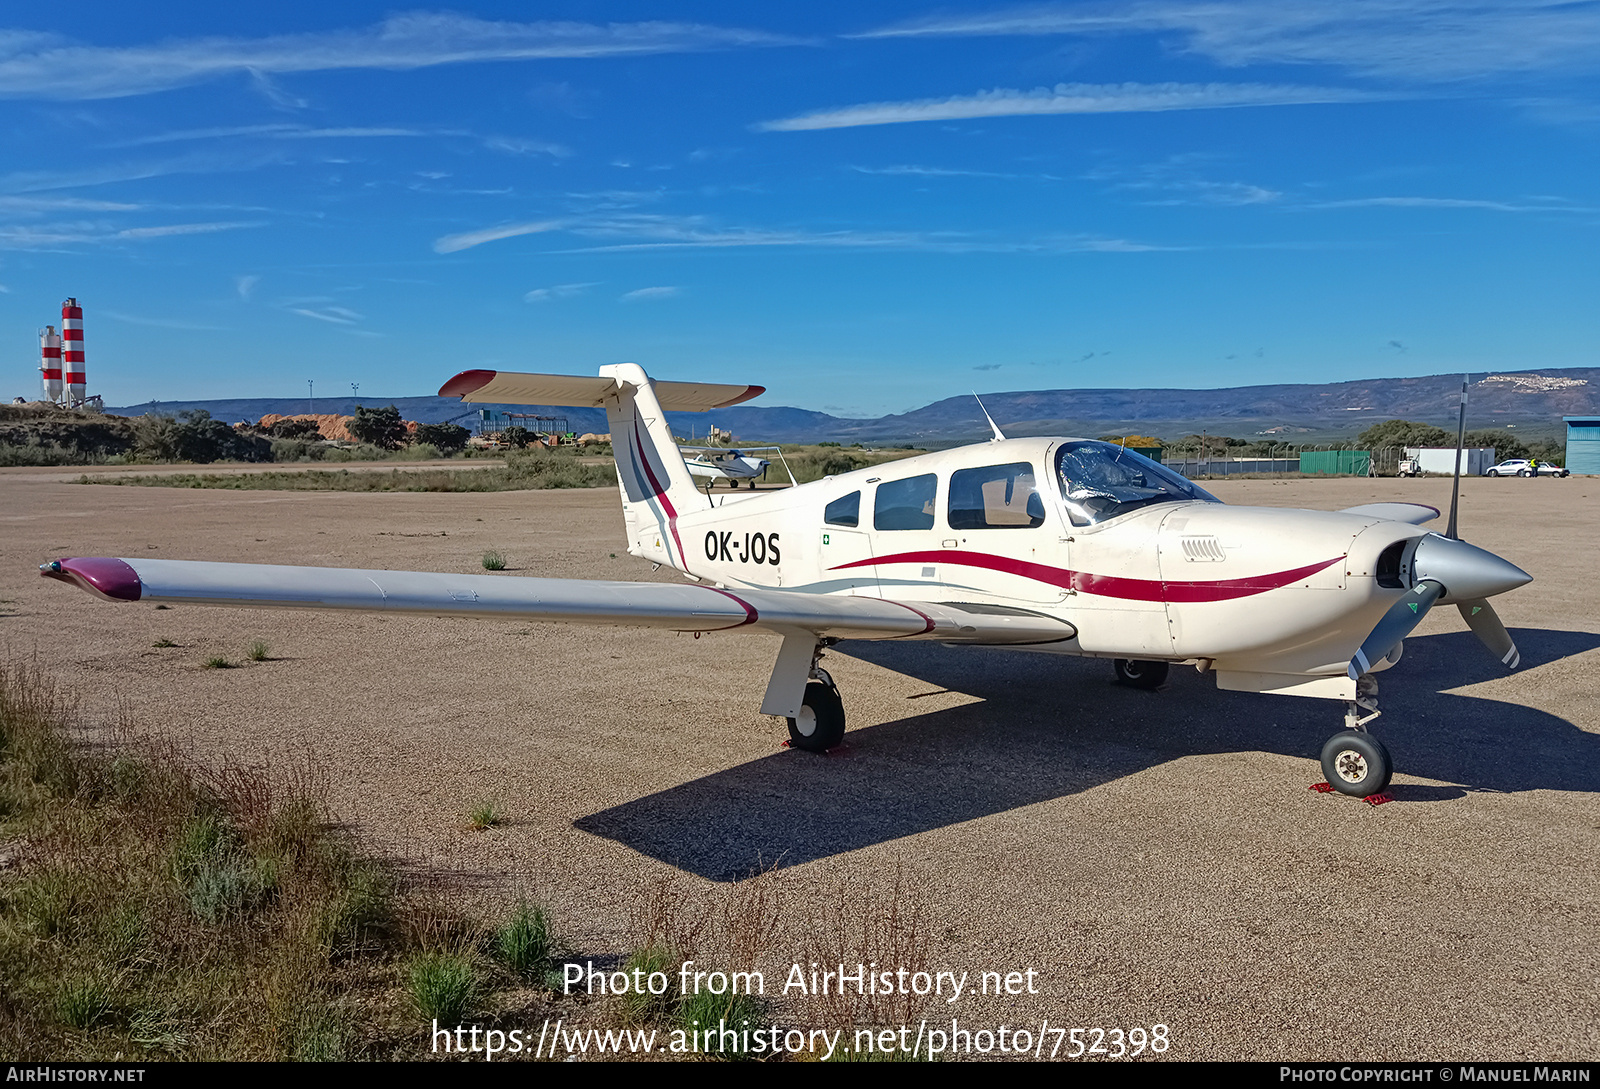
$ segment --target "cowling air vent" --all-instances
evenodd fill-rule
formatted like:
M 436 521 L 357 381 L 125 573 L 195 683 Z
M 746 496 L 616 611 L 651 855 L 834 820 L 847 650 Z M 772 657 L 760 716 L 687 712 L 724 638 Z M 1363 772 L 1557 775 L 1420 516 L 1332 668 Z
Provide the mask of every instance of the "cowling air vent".
M 1180 539 L 1186 560 L 1190 562 L 1222 562 L 1227 558 L 1221 545 L 1215 536 L 1184 536 Z

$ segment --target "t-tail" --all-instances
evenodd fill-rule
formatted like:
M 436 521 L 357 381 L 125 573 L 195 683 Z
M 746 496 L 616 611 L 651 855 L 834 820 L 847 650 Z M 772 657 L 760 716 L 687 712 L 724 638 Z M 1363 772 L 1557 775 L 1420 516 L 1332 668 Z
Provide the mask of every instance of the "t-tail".
M 765 391 L 760 386 L 654 381 L 637 364 L 621 363 L 602 367 L 598 378 L 473 370 L 455 376 L 440 389 L 440 396 L 459 396 L 463 402 L 605 408 L 616 462 L 630 554 L 686 570 L 686 558 L 677 523 L 682 514 L 709 508 L 710 498 L 698 491 L 666 419 L 666 411 L 702 411 L 741 403 Z

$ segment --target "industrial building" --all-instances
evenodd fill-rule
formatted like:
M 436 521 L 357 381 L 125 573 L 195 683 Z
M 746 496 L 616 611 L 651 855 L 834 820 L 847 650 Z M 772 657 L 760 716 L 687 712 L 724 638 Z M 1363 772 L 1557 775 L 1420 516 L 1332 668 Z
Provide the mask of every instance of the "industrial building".
M 1565 466 L 1570 473 L 1600 475 L 1600 416 L 1563 416 L 1566 427 L 1566 445 Z

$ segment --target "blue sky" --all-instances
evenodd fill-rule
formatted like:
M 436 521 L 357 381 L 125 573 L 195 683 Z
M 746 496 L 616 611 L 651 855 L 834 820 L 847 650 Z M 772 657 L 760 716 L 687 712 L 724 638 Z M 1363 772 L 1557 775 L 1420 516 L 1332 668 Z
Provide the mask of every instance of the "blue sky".
M 111 403 L 190 398 L 337 393 L 359 382 L 363 399 L 427 393 L 465 367 L 587 373 L 607 361 L 635 360 L 660 377 L 760 382 L 771 390 L 761 402 L 872 416 L 976 389 L 1222 385 L 1595 364 L 1600 337 L 1600 2 L 1141 0 L 1103 3 L 802 5 L 476 2 L 438 9 L 288 2 L 249 10 L 191 3 L 10 6 L 0 39 L 0 307 L 7 395 L 37 393 L 37 332 L 72 294 L 84 305 L 89 385 Z

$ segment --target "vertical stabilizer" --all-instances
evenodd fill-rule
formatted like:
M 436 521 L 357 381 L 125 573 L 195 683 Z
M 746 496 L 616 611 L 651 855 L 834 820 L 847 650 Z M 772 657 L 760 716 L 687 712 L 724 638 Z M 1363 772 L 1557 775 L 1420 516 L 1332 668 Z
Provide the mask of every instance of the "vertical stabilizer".
M 600 367 L 600 376 L 612 378 L 618 385 L 615 394 L 606 398 L 606 410 L 617 467 L 630 553 L 687 571 L 688 562 L 676 521 L 683 513 L 708 509 L 711 501 L 698 490 L 673 437 L 652 381 L 638 364 L 625 363 Z

